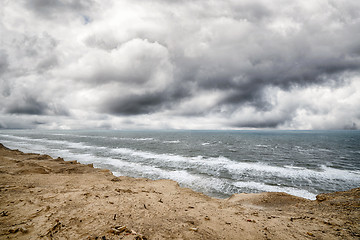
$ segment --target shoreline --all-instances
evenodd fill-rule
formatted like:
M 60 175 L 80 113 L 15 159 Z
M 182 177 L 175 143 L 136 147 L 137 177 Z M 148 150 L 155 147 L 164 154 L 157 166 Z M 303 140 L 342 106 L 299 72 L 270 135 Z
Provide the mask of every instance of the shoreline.
M 47 154 L 55 158 L 59 156 L 67 160 L 77 160 L 81 163 L 86 164 L 93 163 L 95 167 L 110 169 L 115 176 L 126 176 L 138 178 L 161 179 L 170 179 L 176 181 L 181 185 L 217 198 L 229 198 L 233 193 L 283 192 L 315 201 L 317 194 L 338 191 L 343 191 L 360 186 L 360 177 L 357 165 L 356 144 L 344 141 L 350 137 L 346 134 L 335 135 L 321 134 L 309 138 L 309 134 L 284 134 L 274 133 L 268 134 L 262 131 L 257 134 L 233 134 L 220 132 L 215 134 L 207 132 L 199 134 L 185 132 L 170 134 L 163 134 L 159 132 L 148 133 L 144 132 L 130 133 L 121 131 L 105 130 L 98 131 L 92 130 L 83 131 L 73 130 L 40 131 L 28 130 L 20 132 L 8 130 L 1 135 L 0 142 L 11 148 L 15 148 L 28 153 L 36 153 Z M 333 141 L 321 141 L 324 137 L 339 141 L 339 145 L 331 146 Z M 244 144 L 233 144 L 235 143 L 243 140 Z M 343 155 L 348 157 L 342 160 Z M 354 135 L 357 139 L 360 135 Z
M 17 150 L 11 150 L 0 144 L 0 220 L 0 239 L 12 238 L 21 239 L 56 239 L 60 238 L 75 239 L 240 239 L 312 239 L 358 239 L 360 235 L 360 188 L 339 192 L 318 195 L 316 200 L 310 200 L 283 193 L 236 194 L 226 199 L 213 198 L 186 188 L 182 188 L 173 180 L 154 180 L 125 177 L 116 177 L 108 170 L 93 168 L 92 164 L 86 165 L 73 161 L 65 161 L 60 158 L 54 159 L 49 156 L 32 153 L 23 153 Z

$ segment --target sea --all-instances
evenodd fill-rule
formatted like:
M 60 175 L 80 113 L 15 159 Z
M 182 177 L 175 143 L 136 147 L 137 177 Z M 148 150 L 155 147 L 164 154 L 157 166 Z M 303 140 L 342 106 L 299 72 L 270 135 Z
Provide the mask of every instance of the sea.
M 108 169 L 112 171 L 115 176 L 127 176 L 139 178 L 160 179 L 170 179 L 178 182 L 180 186 L 189 188 L 216 198 L 225 198 L 237 193 L 282 192 L 309 199 L 315 199 L 317 194 L 352 189 L 360 186 L 360 131 L 296 131 L 274 130 L 224 131 L 175 131 L 170 130 L 158 131 L 81 130 L 0 130 L 0 142 L 11 149 L 18 149 L 24 152 L 47 154 L 55 158 L 60 156 L 66 160 L 74 160 L 86 164 L 93 163 L 94 167 Z

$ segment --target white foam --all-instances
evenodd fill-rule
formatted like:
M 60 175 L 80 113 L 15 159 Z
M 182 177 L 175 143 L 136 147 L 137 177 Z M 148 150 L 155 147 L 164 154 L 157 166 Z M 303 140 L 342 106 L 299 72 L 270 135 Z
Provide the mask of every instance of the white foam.
M 251 189 L 263 192 L 283 192 L 296 196 L 306 198 L 311 200 L 315 200 L 316 198 L 316 194 L 311 193 L 305 190 L 291 187 L 277 186 L 267 185 L 263 183 L 255 182 L 237 182 L 233 184 L 237 187 Z
M 18 149 L 25 153 L 30 153 L 37 152 L 45 154 L 47 149 L 44 145 L 33 144 L 30 144 L 26 142 L 18 141 L 15 143 L 11 141 L 3 140 L 2 139 L 2 143 L 6 145 L 5 146 L 10 148 L 13 149 Z
M 259 144 L 254 146 L 258 147 L 267 148 L 269 147 L 269 145 L 265 145 Z
M 207 176 L 203 176 L 192 174 L 184 170 L 171 171 L 151 166 L 128 162 L 116 159 L 108 159 L 108 163 L 109 163 L 119 169 L 115 171 L 115 175 L 123 175 L 124 173 L 128 174 L 130 171 L 133 175 L 155 179 L 169 179 L 173 180 L 177 182 L 183 186 L 190 187 L 193 189 L 204 192 L 208 192 L 213 191 L 221 192 L 224 185 L 224 182 L 220 179 L 212 177 Z M 120 170 L 126 168 L 125 172 Z
M 33 140 L 30 138 L 22 137 L 9 135 L 3 134 L 1 136 L 9 138 L 17 139 L 22 140 Z
M 317 178 L 328 179 L 333 179 L 351 181 L 355 181 L 360 182 L 360 174 L 355 173 L 347 170 L 339 170 L 322 166 L 322 171 L 318 171 L 309 169 L 305 169 L 287 168 L 259 163 L 230 162 L 232 163 L 228 163 L 225 167 L 235 174 L 241 172 L 247 172 L 252 171 L 257 173 L 261 175 L 266 174 L 270 174 L 275 176 L 279 176 L 287 178 L 300 179 L 312 178 L 319 179 Z
M 16 136 L 7 135 L 3 135 L 1 136 L 5 136 L 5 137 L 14 139 L 21 140 L 29 142 L 40 142 L 45 144 L 48 143 L 62 144 L 67 143 L 67 141 L 57 140 L 52 140 L 45 138 L 36 139 L 38 138 L 32 138 Z
M 154 138 L 132 138 L 132 140 L 137 141 L 154 141 Z
M 294 169 L 299 170 L 303 170 L 307 168 L 295 166 L 289 165 L 285 165 L 284 168 Z
M 163 143 L 180 143 L 180 140 L 172 140 L 170 141 L 163 141 Z
M 38 142 L 43 144 L 46 145 L 52 144 L 57 145 L 65 145 L 71 148 L 76 149 L 87 149 L 94 148 L 93 146 L 89 146 L 82 142 L 73 142 L 62 140 L 53 140 L 46 138 L 37 138 L 37 139 L 25 137 L 14 136 L 4 135 L 7 137 L 11 138 L 25 141 L 30 142 Z
M 322 168 L 324 172 L 326 172 L 328 177 L 333 179 L 337 179 L 340 176 L 344 174 L 348 174 L 347 178 L 345 179 L 348 179 L 348 177 L 355 179 L 353 180 L 360 179 L 360 171 L 355 170 L 351 171 L 347 171 L 333 168 L 322 165 L 321 168 Z
M 293 167 L 287 166 L 283 167 L 277 166 L 273 166 L 261 163 L 256 163 L 236 162 L 224 157 L 212 158 L 204 158 L 203 156 L 191 157 L 186 157 L 178 155 L 166 154 L 158 154 L 150 152 L 141 151 L 123 148 L 112 149 L 113 152 L 131 156 L 154 160 L 159 164 L 167 162 L 172 166 L 179 164 L 185 164 L 185 166 L 192 166 L 195 168 L 199 169 L 199 167 L 212 170 L 212 171 L 227 170 L 234 175 L 240 175 L 244 173 L 250 173 L 258 175 L 265 175 L 276 176 L 295 179 L 306 179 L 311 178 L 316 179 L 320 178 L 322 179 L 354 181 L 360 182 L 360 174 L 356 172 L 352 172 L 347 170 L 339 170 L 322 166 L 322 171 L 318 171 L 299 167 Z
M 197 163 L 204 163 L 208 162 L 201 156 L 193 157 L 186 157 L 178 155 L 170 154 L 159 154 L 150 152 L 135 150 L 130 149 L 126 148 L 118 148 L 110 150 L 116 154 L 120 154 L 144 159 L 153 160 L 152 162 L 157 164 L 168 163 L 168 164 L 178 166 L 178 164 L 184 164 L 191 165 Z
M 68 145 L 72 148 L 77 149 L 90 149 L 94 147 L 86 145 L 84 143 L 80 142 L 70 142 L 66 143 Z

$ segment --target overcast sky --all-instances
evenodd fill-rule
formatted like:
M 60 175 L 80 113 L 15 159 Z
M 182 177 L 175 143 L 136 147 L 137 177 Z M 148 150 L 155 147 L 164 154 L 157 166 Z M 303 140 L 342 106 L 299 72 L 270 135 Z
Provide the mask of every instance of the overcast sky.
M 314 1 L 292 0 L 195 0 L 191 1 L 175 0 L 0 0 L 0 128 L 81 129 L 86 128 L 137 129 L 247 129 L 258 128 L 295 129 L 351 129 L 360 127 L 360 0 L 318 0 Z

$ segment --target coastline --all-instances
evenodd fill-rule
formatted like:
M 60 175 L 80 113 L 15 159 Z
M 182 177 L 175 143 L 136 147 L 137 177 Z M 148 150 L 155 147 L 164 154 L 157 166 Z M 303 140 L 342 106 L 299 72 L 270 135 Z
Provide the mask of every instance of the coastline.
M 60 158 L 54 159 L 49 156 L 32 153 L 23 153 L 17 150 L 10 150 L 0 144 L 0 239 L 14 238 L 21 239 L 187 239 L 358 239 L 360 235 L 360 188 L 347 191 L 318 195 L 317 200 L 313 201 L 282 193 L 237 194 L 227 199 L 216 199 L 186 188 L 181 188 L 176 182 L 169 180 L 160 180 L 138 179 L 127 177 L 116 177 L 108 170 L 94 168 L 90 165 L 84 165 L 74 161 L 65 161 Z

